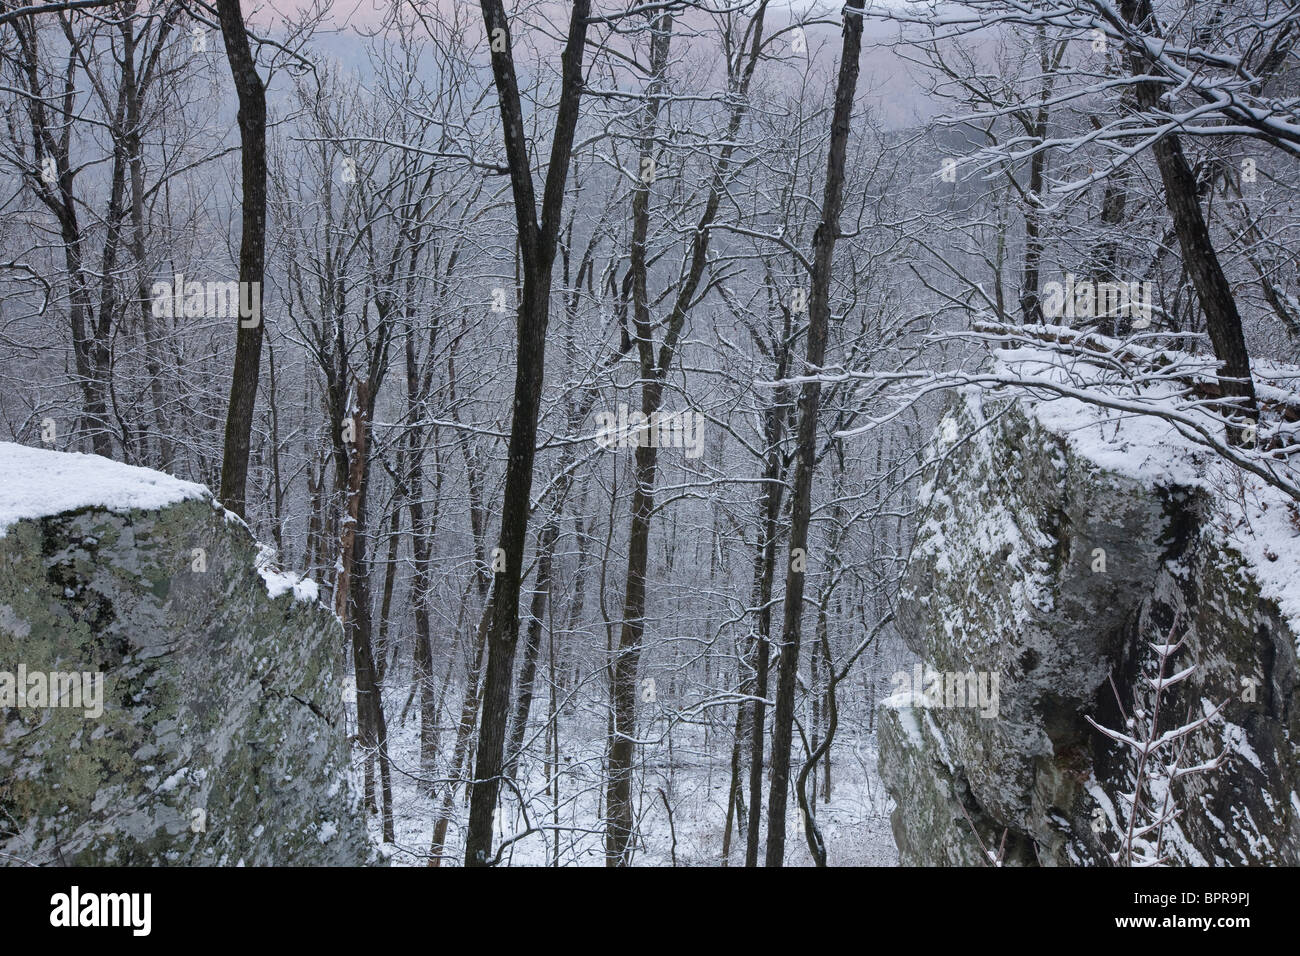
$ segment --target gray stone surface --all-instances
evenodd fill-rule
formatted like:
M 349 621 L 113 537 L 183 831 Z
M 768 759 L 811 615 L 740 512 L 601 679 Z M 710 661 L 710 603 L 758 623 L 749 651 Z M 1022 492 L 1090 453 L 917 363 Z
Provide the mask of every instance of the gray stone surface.
M 1300 822 L 1296 634 L 1274 601 L 1263 598 L 1249 562 L 1229 544 L 1214 497 L 1204 486 L 1150 483 L 1099 465 L 1017 403 L 963 394 L 948 411 L 968 440 L 930 450 L 943 458 L 922 490 L 920 530 L 899 603 L 899 631 L 924 665 L 943 672 L 989 672 L 999 675 L 999 710 L 993 719 L 970 707 L 924 707 L 900 694 L 880 705 L 880 770 L 895 803 L 893 829 L 904 865 L 981 865 L 982 849 L 1006 842 L 1008 864 L 1107 865 L 1120 842 L 1118 821 L 1128 816 L 1119 795 L 1133 790 L 1133 763 L 1123 749 L 1088 725 L 1085 714 L 1112 728 L 1121 723 L 1108 675 L 1112 674 L 1127 708 L 1141 676 L 1152 674 L 1149 641 L 1162 639 L 1176 617 L 1190 633 L 1175 664 L 1198 669 L 1166 698 L 1166 729 L 1208 703 L 1228 702 L 1221 721 L 1191 737 L 1184 766 L 1227 752 L 1223 767 L 1175 784 L 1182 815 L 1167 831 L 1163 848 L 1171 863 L 1296 865 L 1300 860 Z M 1099 548 L 1105 551 L 1106 571 L 1094 570 Z
M 69 708 L 0 707 L 0 863 L 85 865 L 238 864 L 361 864 L 371 856 L 353 780 L 341 702 L 342 636 L 338 619 L 315 601 L 297 599 L 292 589 L 273 599 L 256 565 L 259 548 L 244 525 L 209 500 L 186 500 L 160 509 L 112 512 L 95 507 L 14 523 L 0 539 L 0 671 L 101 671 L 104 675 L 104 712 L 98 719 Z M 195 549 L 202 549 L 206 570 L 195 571 Z

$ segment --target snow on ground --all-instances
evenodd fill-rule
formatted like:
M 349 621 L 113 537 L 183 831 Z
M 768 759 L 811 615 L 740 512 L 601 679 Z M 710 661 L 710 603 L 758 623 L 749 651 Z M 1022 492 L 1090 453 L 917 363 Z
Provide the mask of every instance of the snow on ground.
M 661 721 L 640 729 L 641 738 L 661 740 L 656 748 L 639 748 L 636 782 L 642 844 L 633 862 L 635 866 L 683 866 L 720 866 L 729 772 L 730 732 L 678 723 L 669 731 Z M 519 866 L 549 865 L 553 857 L 555 833 L 559 833 L 561 866 L 603 866 L 603 834 L 599 812 L 604 721 L 595 711 L 577 711 L 560 716 L 561 763 L 559 813 L 546 793 L 545 769 L 536 758 L 525 762 L 528 825 L 510 788 L 504 788 L 493 847 L 532 826 L 551 828 L 523 837 L 504 855 L 503 864 Z M 875 739 L 852 738 L 843 722 L 833 752 L 831 802 L 818 805 L 817 812 L 832 866 L 898 866 L 898 858 L 888 820 L 892 805 L 876 772 Z M 419 794 L 417 784 L 420 722 L 417 703 L 399 720 L 409 689 L 405 681 L 395 681 L 385 695 L 393 763 L 395 843 L 381 848 L 393 865 L 425 865 L 441 799 Z M 458 791 L 443 866 L 461 866 L 467 806 L 464 787 Z M 786 865 L 812 866 L 792 797 L 787 832 Z M 528 730 L 540 752 L 546 700 L 543 690 L 536 701 Z M 453 720 L 444 713 L 440 744 L 443 760 L 454 744 Z M 743 866 L 744 843 L 733 831 L 729 866 Z M 381 843 L 380 817 L 370 816 L 371 839 Z
M 89 507 L 101 507 L 113 512 L 137 509 L 156 509 L 191 498 L 210 499 L 211 493 L 202 485 L 180 480 L 154 470 L 122 464 L 96 455 L 58 452 L 0 441 L 0 537 L 5 534 L 9 526 L 20 520 L 44 517 Z

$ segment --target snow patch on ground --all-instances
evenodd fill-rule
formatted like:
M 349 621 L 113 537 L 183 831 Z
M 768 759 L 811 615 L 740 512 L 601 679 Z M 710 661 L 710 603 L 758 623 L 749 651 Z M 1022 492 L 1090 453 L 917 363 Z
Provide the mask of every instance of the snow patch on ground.
M 745 841 L 733 828 L 728 860 L 721 853 L 730 777 L 726 760 L 709 760 L 731 725 L 725 720 L 710 728 L 697 724 L 674 724 L 670 731 L 662 721 L 647 720 L 639 727 L 643 739 L 672 736 L 672 746 L 645 747 L 639 754 L 635 791 L 640 841 L 632 864 L 639 867 L 744 866 Z M 559 773 L 554 775 L 537 753 L 524 758 L 518 790 L 503 787 L 500 810 L 495 816 L 493 847 L 537 827 L 509 846 L 501 860 L 505 866 L 551 866 L 558 836 L 561 866 L 604 866 L 601 808 L 603 792 L 601 769 L 606 729 L 603 718 L 565 707 L 559 713 L 561 749 Z M 827 846 L 830 866 L 898 866 L 898 857 L 889 820 L 893 805 L 877 774 L 876 739 L 861 725 L 854 737 L 854 715 L 843 716 L 832 754 L 832 799 L 816 803 L 817 820 Z M 403 770 L 393 774 L 395 843 L 383 844 L 379 815 L 369 815 L 372 841 L 393 866 L 423 866 L 427 863 L 434 823 L 442 804 L 446 767 L 440 764 L 438 793 L 433 797 L 418 791 L 420 718 L 416 705 L 402 714 L 410 683 L 393 675 L 386 683 L 384 696 L 393 766 Z M 467 810 L 463 785 L 456 792 L 442 866 L 461 866 Z M 793 796 L 787 818 L 786 866 L 813 866 Z M 458 684 L 449 691 L 440 723 L 455 728 L 462 690 Z M 537 700 L 530 726 L 530 738 L 546 736 L 538 712 L 545 713 L 545 699 Z M 356 727 L 355 699 L 347 704 L 348 727 Z M 443 733 L 440 747 L 450 752 L 454 734 Z M 516 792 L 523 795 L 528 813 L 522 813 Z M 359 750 L 353 752 L 359 773 L 362 757 Z M 553 799 L 558 782 L 559 805 Z

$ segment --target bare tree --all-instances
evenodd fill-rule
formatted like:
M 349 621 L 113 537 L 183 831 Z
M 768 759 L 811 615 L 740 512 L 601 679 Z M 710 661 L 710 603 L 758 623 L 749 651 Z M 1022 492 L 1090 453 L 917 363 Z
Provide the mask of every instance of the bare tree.
M 487 865 L 491 848 L 493 820 L 500 786 L 514 653 L 518 635 L 519 599 L 532 479 L 553 268 L 568 170 L 578 119 L 583 82 L 582 65 L 590 7 L 590 0 L 574 0 L 562 59 L 561 89 L 539 220 L 532 171 L 524 125 L 525 120 L 512 53 L 509 23 L 500 0 L 481 0 L 497 90 L 518 230 L 518 243 L 523 265 L 523 292 L 518 307 L 516 373 L 499 545 L 504 565 L 494 578 L 480 729 L 466 845 L 466 866 Z
M 844 12 L 843 43 L 837 81 L 821 219 L 813 240 L 808 316 L 806 369 L 814 375 L 801 386 L 798 404 L 797 449 L 791 501 L 792 505 L 780 663 L 773 719 L 771 771 L 765 865 L 776 868 L 783 865 L 795 692 L 803 614 L 804 573 L 808 563 L 808 534 L 821 386 L 816 374 L 824 364 L 831 306 L 830 299 L 831 272 L 836 241 L 839 237 L 846 154 L 857 83 L 863 25 L 861 9 L 846 5 Z
M 238 0 L 215 0 L 228 60 L 238 100 L 242 177 L 242 219 L 239 262 L 240 291 L 255 305 L 255 317 L 239 320 L 226 430 L 219 498 L 230 511 L 244 517 L 249 454 L 264 331 L 261 308 L 264 273 L 266 218 L 266 110 L 265 87 L 257 71 Z

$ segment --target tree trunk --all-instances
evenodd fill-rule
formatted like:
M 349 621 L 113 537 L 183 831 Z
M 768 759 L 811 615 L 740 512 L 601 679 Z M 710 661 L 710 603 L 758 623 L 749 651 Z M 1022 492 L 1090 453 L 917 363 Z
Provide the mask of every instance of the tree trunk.
M 518 693 L 511 731 L 505 775 L 514 778 L 526 735 L 527 724 L 533 696 L 541 639 L 542 623 L 551 584 L 553 553 L 558 535 L 559 515 L 553 514 L 541 531 L 538 539 L 535 579 L 523 659 L 518 680 Z
M 371 403 L 367 382 L 356 380 L 349 409 L 353 440 L 347 453 L 346 500 L 340 543 L 339 567 L 335 591 L 335 609 L 350 639 L 357 690 L 358 727 L 362 743 L 368 754 L 378 756 L 381 777 L 383 838 L 389 843 L 394 839 L 390 774 L 387 753 L 387 737 L 382 698 L 382 685 L 373 654 L 369 578 L 365 563 L 364 537 L 366 517 L 365 503 L 368 467 L 366 411 Z M 373 801 L 372 783 L 367 793 L 368 800 Z
M 562 59 L 562 88 L 539 225 L 521 104 L 509 40 L 509 26 L 501 0 L 481 0 L 487 35 L 505 37 L 504 50 L 493 44 L 492 63 L 499 102 L 524 269 L 523 295 L 518 309 L 516 375 L 499 544 L 505 567 L 495 575 L 492 617 L 488 637 L 482 713 L 466 844 L 466 866 L 488 865 L 493 836 L 493 819 L 499 793 L 515 646 L 517 639 L 523 556 L 531 504 L 532 475 L 543 374 L 553 266 L 582 87 L 582 64 L 591 0 L 575 0 Z
M 783 866 L 796 681 L 800 645 L 804 581 L 803 567 L 810 561 L 807 550 L 811 503 L 811 487 L 816 455 L 816 433 L 821 383 L 812 381 L 802 384 L 798 403 L 797 454 L 794 480 L 781 655 L 773 723 L 766 859 L 767 867 Z M 829 294 L 834 247 L 838 237 L 847 147 L 859 68 L 862 28 L 861 8 L 845 7 L 843 42 L 833 112 L 821 222 L 814 235 L 807 343 L 807 374 L 816 372 L 824 364 L 830 311 Z
M 1187 270 L 1195 287 L 1215 354 L 1220 363 L 1219 384 L 1226 402 L 1225 414 L 1236 421 L 1227 428 L 1228 440 L 1235 445 L 1242 442 L 1245 421 L 1258 419 L 1258 409 L 1240 315 L 1231 288 L 1219 262 L 1199 200 L 1196 178 L 1176 133 L 1166 133 L 1152 147 L 1162 179 L 1166 199 Z M 1121 10 L 1128 22 L 1154 30 L 1158 27 L 1149 0 L 1122 0 Z M 1138 106 L 1152 115 L 1161 110 L 1163 84 L 1149 81 L 1136 84 Z M 1149 67 L 1144 57 L 1133 52 L 1130 64 L 1134 75 L 1145 75 Z
M 468 757 L 479 706 L 479 686 L 489 627 L 492 619 L 492 604 L 496 596 L 494 591 L 489 594 L 476 630 L 472 662 L 467 671 L 466 683 L 452 756 L 448 765 L 448 780 L 438 818 L 435 823 L 428 866 L 439 867 L 445 848 L 446 832 L 454 805 L 456 791 L 462 765 Z
M 238 0 L 215 0 L 237 97 L 242 167 L 242 225 L 239 264 L 239 280 L 242 293 L 256 310 L 256 320 L 237 317 L 236 351 L 227 419 L 219 497 L 225 508 L 244 518 L 250 442 L 260 367 L 260 356 L 264 329 L 261 315 L 266 213 L 266 110 L 264 86 L 256 70 Z
M 766 706 L 769 683 L 772 596 L 776 562 L 778 521 L 784 489 L 783 460 L 780 445 L 783 439 L 786 415 L 784 403 L 785 391 L 776 394 L 768 414 L 767 435 L 768 457 L 764 474 L 764 489 L 760 511 L 762 535 L 761 546 L 755 557 L 755 582 L 754 593 L 758 609 L 756 633 L 756 675 L 750 714 L 749 808 L 746 829 L 746 867 L 757 867 L 760 834 Z M 788 346 L 782 350 L 777 371 L 778 380 L 787 373 Z M 782 342 L 789 343 L 790 314 L 787 309 Z
M 711 231 L 724 191 L 737 136 L 747 107 L 747 91 L 761 52 L 763 20 L 767 4 L 763 1 L 755 13 L 748 32 L 751 46 L 742 70 L 738 62 L 730 76 L 734 98 L 727 132 L 700 218 L 696 224 L 683 279 L 677 287 L 673 305 L 662 323 L 666 330 L 656 357 L 648 287 L 649 181 L 640 179 L 632 195 L 633 233 L 628 256 L 636 342 L 639 351 L 642 391 L 641 411 L 649 424 L 662 407 L 663 390 L 691 304 L 706 270 Z M 609 733 L 606 847 L 606 866 L 620 866 L 628 864 L 632 830 L 631 782 L 635 729 L 636 683 L 646 604 L 645 578 L 648 556 L 649 523 L 652 515 L 657 458 L 654 444 L 638 444 L 635 455 L 636 490 L 633 497 L 622 624 L 617 652 L 613 660 Z M 647 160 L 653 162 L 656 127 L 663 100 L 657 95 L 664 85 L 673 25 L 672 13 L 662 10 L 655 18 L 650 57 L 650 81 L 639 134 L 640 169 L 647 169 Z
M 429 604 L 429 596 L 432 590 L 432 538 L 438 507 L 427 529 L 424 514 L 423 427 L 419 422 L 421 418 L 421 393 L 413 331 L 408 324 L 404 345 L 407 385 L 408 411 L 412 418 L 412 426 L 407 435 L 409 450 L 407 470 L 404 475 L 405 493 L 411 526 L 414 570 L 412 585 L 412 598 L 415 625 L 414 658 L 421 713 L 420 770 L 423 791 L 429 796 L 434 792 L 432 780 L 436 771 L 436 729 L 437 713 L 433 677 L 432 633 Z

